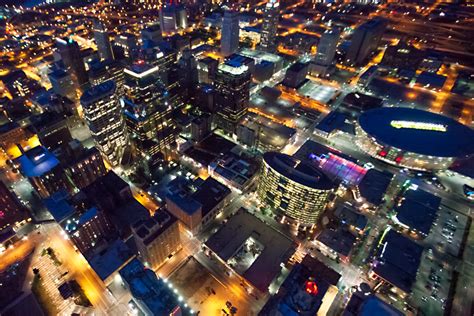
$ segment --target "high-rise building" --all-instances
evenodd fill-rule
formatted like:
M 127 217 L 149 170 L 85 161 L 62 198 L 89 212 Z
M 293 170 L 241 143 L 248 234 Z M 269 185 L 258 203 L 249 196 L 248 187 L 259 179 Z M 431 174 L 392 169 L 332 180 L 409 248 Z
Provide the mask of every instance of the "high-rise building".
M 113 227 L 110 221 L 104 212 L 100 210 L 96 207 L 92 207 L 81 214 L 77 212 L 63 222 L 64 228 L 78 249 L 82 254 L 86 254 L 90 250 L 94 248 L 99 242 L 106 239 L 112 230 Z
M 110 41 L 108 32 L 107 30 L 100 20 L 94 20 L 93 25 L 93 32 L 95 41 L 98 49 L 99 55 L 102 60 L 113 60 L 114 57 Z
M 191 139 L 197 142 L 199 142 L 209 135 L 211 131 L 211 115 L 208 113 L 202 113 L 200 116 L 195 118 L 191 123 Z
M 52 71 L 48 76 L 49 79 L 52 86 L 52 90 L 57 94 L 68 98 L 72 100 L 76 99 L 77 96 L 72 77 L 73 76 L 63 69 L 59 68 Z
M 235 133 L 235 129 L 247 112 L 249 100 L 249 94 L 251 75 L 248 66 L 236 63 L 229 62 L 219 65 L 215 80 L 215 105 L 216 109 L 215 120 L 217 126 L 229 134 Z
M 15 194 L 7 188 L 3 181 L 0 181 L 0 231 L 6 227 L 15 225 L 24 221 L 29 218 L 28 214 L 24 206 L 20 202 Z
M 198 76 L 197 63 L 190 49 L 184 49 L 181 57 L 178 62 L 178 66 L 176 70 L 179 74 L 179 82 L 180 84 L 179 93 L 183 99 L 189 101 L 195 97 L 195 91 L 198 81 Z
M 185 29 L 188 27 L 188 23 L 187 14 L 185 7 L 183 4 L 179 4 L 177 5 L 176 6 L 176 17 L 177 25 L 178 29 Z
M 357 27 L 352 36 L 351 44 L 348 50 L 346 57 L 346 61 L 351 64 L 360 64 L 368 58 L 370 54 L 374 52 L 377 48 L 379 44 L 383 34 L 386 28 L 386 21 L 382 19 L 373 19 L 364 23 Z
M 273 210 L 282 221 L 301 226 L 301 228 L 312 227 L 315 225 L 325 209 L 328 202 L 330 194 L 336 187 L 335 183 L 328 178 L 324 173 L 305 162 L 297 159 L 291 156 L 275 152 L 266 152 L 263 157 L 262 172 L 257 192 L 262 202 Z
M 116 58 L 118 54 L 122 58 L 132 59 L 137 56 L 139 49 L 136 36 L 131 33 L 124 33 L 115 37 L 114 46 L 114 54 L 117 53 Z
M 171 120 L 172 107 L 168 102 L 169 93 L 166 89 L 160 78 L 159 67 L 150 65 L 145 63 L 137 63 L 130 67 L 125 69 L 125 95 L 122 100 L 127 127 L 136 150 L 143 156 L 152 157 L 160 152 L 166 154 L 171 145 L 175 140 L 175 127 Z
M 326 30 L 322 35 L 317 48 L 317 52 L 315 60 L 316 64 L 324 66 L 328 66 L 332 64 L 336 51 L 337 44 L 339 40 L 340 36 L 340 31 L 335 28 L 330 30 Z
M 99 84 L 109 80 L 113 80 L 116 85 L 118 95 L 121 95 L 123 91 L 124 75 L 124 70 L 125 66 L 123 62 L 117 60 L 109 61 L 96 61 L 90 64 L 89 74 L 89 78 L 91 85 L 99 85 Z
M 140 256 L 151 268 L 156 269 L 160 267 L 170 255 L 172 255 L 182 248 L 181 239 L 180 241 L 179 224 L 177 218 L 164 209 L 161 209 L 156 212 L 154 216 L 146 220 L 137 222 L 132 228 L 133 233 Z
M 163 40 L 162 35 L 161 29 L 159 25 L 160 24 L 153 24 L 143 28 L 141 32 L 142 41 L 145 45 L 149 45 L 154 46 L 158 44 Z
M 223 17 L 221 33 L 221 54 L 224 56 L 228 56 L 236 52 L 238 48 L 239 44 L 239 17 L 238 12 L 232 11 L 226 11 Z
M 174 32 L 178 29 L 186 29 L 188 23 L 187 19 L 187 15 L 185 7 L 181 4 L 176 4 L 170 3 L 172 4 L 166 4 L 162 6 L 159 13 L 161 29 L 164 34 L 168 34 Z
M 276 47 L 276 39 L 278 26 L 279 16 L 279 0 L 272 0 L 268 1 L 264 10 L 264 17 L 262 27 L 260 43 L 260 47 L 265 51 L 271 52 L 275 51 Z
M 124 148 L 127 144 L 127 137 L 124 120 L 121 114 L 121 108 L 116 95 L 116 86 L 114 81 L 110 80 L 92 87 L 84 92 L 80 99 L 86 121 L 90 130 L 96 146 L 107 161 L 114 166 L 118 165 L 122 156 Z
M 70 155 L 67 155 L 67 162 L 65 166 L 65 173 L 69 179 L 77 188 L 81 189 L 89 185 L 97 179 L 107 173 L 107 170 L 104 164 L 100 151 L 94 147 L 85 150 L 83 147 Z
M 198 78 L 198 82 L 201 84 L 212 84 L 214 80 L 215 76 L 218 67 L 219 61 L 211 57 L 206 57 L 197 61 Z
M 161 29 L 164 34 L 167 34 L 176 31 L 177 26 L 176 19 L 176 15 L 174 10 L 174 6 L 170 5 L 163 5 L 159 12 L 160 23 Z
M 56 45 L 59 54 L 68 72 L 73 76 L 78 87 L 83 87 L 88 81 L 88 77 L 85 66 L 83 60 L 80 48 L 77 42 L 70 38 L 57 38 L 56 41 Z
M 62 115 L 54 112 L 44 112 L 44 113 L 30 117 L 31 129 L 35 132 L 43 146 L 52 151 L 58 148 L 66 145 L 72 140 L 72 136 L 70 132 L 68 127 L 66 118 Z
M 43 146 L 37 146 L 23 153 L 18 159 L 21 173 L 26 177 L 41 198 L 46 198 L 60 190 L 64 190 L 69 191 L 71 188 L 64 175 L 64 172 L 57 157 Z

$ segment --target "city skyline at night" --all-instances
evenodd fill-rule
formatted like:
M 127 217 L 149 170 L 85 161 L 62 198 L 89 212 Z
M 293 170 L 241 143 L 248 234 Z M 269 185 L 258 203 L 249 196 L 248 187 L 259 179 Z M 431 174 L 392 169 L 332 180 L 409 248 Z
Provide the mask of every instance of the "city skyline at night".
M 469 0 L 236 0 L 169 0 L 0 0 L 0 315 L 73 315 L 332 316 L 392 315 L 469 316 L 474 313 L 474 228 L 472 224 L 474 205 L 474 7 Z

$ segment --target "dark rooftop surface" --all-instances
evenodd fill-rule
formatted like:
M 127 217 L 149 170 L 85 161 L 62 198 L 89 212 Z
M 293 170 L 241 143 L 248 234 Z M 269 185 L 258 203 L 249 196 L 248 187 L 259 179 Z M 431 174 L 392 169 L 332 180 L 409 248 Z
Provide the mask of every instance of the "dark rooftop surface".
M 359 119 L 359 123 L 361 127 L 369 136 L 373 137 L 383 144 L 398 148 L 407 151 L 423 155 L 439 157 L 459 157 L 474 154 L 474 130 L 452 119 L 442 115 L 416 109 L 396 107 L 390 108 L 380 108 L 368 111 L 362 114 Z M 403 121 L 420 123 L 435 124 L 438 126 L 444 126 L 445 131 L 401 127 L 397 128 L 391 125 L 394 121 Z
M 359 213 L 354 209 L 353 208 L 346 205 L 340 205 L 336 210 L 334 214 L 340 220 L 342 224 L 349 225 L 356 227 L 356 228 L 361 230 L 365 229 L 366 226 L 368 222 L 368 220 L 366 216 L 360 213 Z
M 101 99 L 102 98 L 106 95 L 114 93 L 115 89 L 115 85 L 114 81 L 110 80 L 97 85 L 90 88 L 83 93 L 80 99 L 81 105 L 84 106 L 88 106 L 92 104 L 97 100 Z
M 218 181 L 211 177 L 208 177 L 196 192 L 191 197 L 202 205 L 202 215 L 203 217 L 207 214 L 226 197 L 231 193 L 230 189 Z
M 334 111 L 332 111 L 327 115 L 316 125 L 316 129 L 318 129 L 326 133 L 330 133 L 335 130 L 339 130 L 343 128 L 345 124 L 346 116 L 346 115 L 340 112 Z
M 243 277 L 246 279 L 262 292 L 267 291 L 268 287 L 281 269 L 280 263 L 287 261 L 295 251 L 296 246 L 290 238 L 264 223 L 244 209 L 240 209 L 236 214 L 229 218 L 228 222 L 224 225 L 213 235 L 206 241 L 206 246 L 219 256 L 222 260 L 226 262 L 234 256 L 242 246 L 247 239 L 251 237 L 257 240 L 263 247 L 262 251 L 248 269 L 243 272 Z
M 264 162 L 280 174 L 299 184 L 316 189 L 329 190 L 335 187 L 335 183 L 328 178 L 323 172 L 313 167 L 305 161 L 298 161 L 295 157 L 275 152 L 268 152 L 263 155 Z
M 374 261 L 373 271 L 378 275 L 395 286 L 408 293 L 411 291 L 412 285 L 415 282 L 418 269 L 420 264 L 423 247 L 419 245 L 410 239 L 392 230 L 390 230 L 382 236 L 382 240 L 379 241 L 380 245 L 376 253 L 376 258 Z
M 151 243 L 161 234 L 177 221 L 177 218 L 164 209 L 159 209 L 161 210 L 156 211 L 154 215 L 145 220 L 140 221 L 134 224 L 133 226 L 139 238 L 143 239 L 143 243 L 147 245 Z
M 375 169 L 369 169 L 359 184 L 359 189 L 361 196 L 367 200 L 370 203 L 376 206 L 379 205 L 382 201 L 386 191 L 393 177 L 392 173 L 379 171 Z
M 350 300 L 346 307 L 342 316 L 382 316 L 403 316 L 404 314 L 392 306 L 386 303 L 376 296 L 372 294 L 366 297 L 363 293 L 357 292 L 352 295 Z
M 261 316 L 266 316 L 283 315 L 288 316 L 305 315 L 318 315 L 318 311 L 323 303 L 323 299 L 331 286 L 336 286 L 341 276 L 340 274 L 328 267 L 318 260 L 306 254 L 301 263 L 296 265 L 284 282 L 277 293 L 269 299 L 259 314 Z M 316 284 L 318 291 L 315 295 L 307 293 L 305 289 L 307 281 L 311 281 Z
M 345 256 L 349 255 L 356 241 L 356 237 L 346 230 L 341 228 L 335 230 L 329 229 L 324 229 L 319 235 L 316 239 L 339 254 Z
M 185 302 L 180 303 L 177 295 L 167 285 L 162 279 L 157 277 L 155 273 L 150 269 L 146 268 L 138 259 L 133 259 L 124 267 L 119 272 L 122 278 L 129 288 L 132 295 L 142 309 L 144 307 L 154 315 L 170 315 L 177 311 L 180 315 L 187 316 L 193 314 L 189 308 L 185 306 Z
M 412 229 L 416 230 L 426 235 L 429 233 L 432 225 L 435 220 L 438 209 L 441 203 L 441 198 L 422 190 L 408 190 L 404 195 L 404 199 L 401 203 L 401 205 L 396 207 L 397 215 L 398 220 Z
M 89 263 L 92 268 L 102 280 L 105 280 L 117 270 L 134 256 L 132 252 L 122 240 L 116 240 L 111 243 L 104 249 L 100 252 L 95 254 L 87 259 Z

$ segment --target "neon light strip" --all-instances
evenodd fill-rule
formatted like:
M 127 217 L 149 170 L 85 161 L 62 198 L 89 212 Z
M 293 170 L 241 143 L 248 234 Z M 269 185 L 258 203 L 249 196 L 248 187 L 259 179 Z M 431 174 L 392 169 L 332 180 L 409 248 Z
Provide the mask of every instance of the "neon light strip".
M 391 126 L 398 129 L 403 128 L 422 130 L 437 131 L 442 132 L 446 132 L 447 130 L 446 126 L 441 124 L 423 122 L 409 121 L 401 121 L 395 120 L 390 122 Z

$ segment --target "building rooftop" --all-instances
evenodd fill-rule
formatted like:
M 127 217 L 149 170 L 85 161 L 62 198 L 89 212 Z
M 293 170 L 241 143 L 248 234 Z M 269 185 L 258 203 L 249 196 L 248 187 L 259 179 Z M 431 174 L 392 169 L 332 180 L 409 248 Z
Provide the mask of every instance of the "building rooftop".
M 226 263 L 235 256 L 242 248 L 246 241 L 251 238 L 261 245 L 261 252 L 247 269 L 239 273 L 254 286 L 262 292 L 266 292 L 270 284 L 281 270 L 280 264 L 287 261 L 295 251 L 296 247 L 291 238 L 287 237 L 261 221 L 257 218 L 241 208 L 235 215 L 230 218 L 226 224 L 222 225 L 220 229 L 206 241 L 206 246 L 209 248 Z
M 336 286 L 341 276 L 340 274 L 328 267 L 318 260 L 306 254 L 301 263 L 295 266 L 278 291 L 278 293 L 271 297 L 258 315 L 263 316 L 283 315 L 294 316 L 299 315 L 303 316 L 325 315 L 335 298 L 338 291 Z
M 304 161 L 309 161 L 313 160 L 315 156 L 327 155 L 330 153 L 350 161 L 353 162 L 357 162 L 357 160 L 348 155 L 347 155 L 336 149 L 319 143 L 312 140 L 307 140 L 298 150 L 293 156 L 297 159 Z
M 296 62 L 288 68 L 287 72 L 299 72 L 303 70 L 309 66 L 308 63 Z
M 327 115 L 317 124 L 315 128 L 322 131 L 326 133 L 330 133 L 334 131 L 335 130 L 340 130 L 344 128 L 345 123 L 346 119 L 347 118 L 345 114 L 340 112 L 334 111 L 332 111 Z
M 133 65 L 129 67 L 124 70 L 125 73 L 138 78 L 146 77 L 148 75 L 158 72 L 158 66 L 151 66 L 150 64 L 144 63 L 134 63 Z
M 7 122 L 7 123 L 0 125 L 0 134 L 6 133 L 10 131 L 21 127 L 20 126 L 17 122 Z
M 223 72 L 228 73 L 235 76 L 239 76 L 247 72 L 249 68 L 248 67 L 248 66 L 244 64 L 239 64 L 238 66 L 235 62 L 234 64 L 223 63 L 218 66 L 218 70 Z
M 332 181 L 321 171 L 313 167 L 305 161 L 301 161 L 292 156 L 290 156 L 276 152 L 268 152 L 263 155 L 264 161 L 267 165 L 280 174 L 299 184 L 315 189 L 326 190 L 331 190 L 337 185 Z
M 123 265 L 131 260 L 135 256 L 132 252 L 128 247 L 123 241 L 118 239 L 107 245 L 107 247 L 87 258 L 88 261 L 91 267 L 96 273 L 103 281 L 105 280 L 115 272 L 119 270 Z
M 348 257 L 356 241 L 356 237 L 346 230 L 342 228 L 339 228 L 335 230 L 330 229 L 326 228 L 320 233 L 316 239 L 317 240 L 339 254 Z
M 130 185 L 113 171 L 109 171 L 104 175 L 97 179 L 87 187 L 83 189 L 88 195 L 94 195 L 101 194 L 101 192 L 105 192 L 118 195 L 121 192 L 126 189 L 130 189 Z
M 155 273 L 150 269 L 146 268 L 138 259 L 134 259 L 119 271 L 119 273 L 123 280 L 130 290 L 131 293 L 134 300 L 142 311 L 143 312 L 149 312 L 153 315 L 164 315 L 179 314 L 185 316 L 192 315 L 194 312 L 186 306 L 184 302 L 181 303 L 178 296 L 173 291 L 167 283 L 162 279 L 157 277 Z
M 379 98 L 372 96 L 360 93 L 361 92 L 353 92 L 346 95 L 343 100 L 343 105 L 344 105 L 350 108 L 354 108 L 363 111 L 381 107 L 383 104 L 383 100 Z
M 367 217 L 363 214 L 359 213 L 354 209 L 346 204 L 342 204 L 335 210 L 334 214 L 341 222 L 344 225 L 354 226 L 357 230 L 364 230 L 367 225 L 368 221 Z
M 408 190 L 404 195 L 401 204 L 396 206 L 395 210 L 397 213 L 396 217 L 399 222 L 427 236 L 436 218 L 437 212 L 441 203 L 441 198 L 425 191 L 419 189 L 417 190 Z
M 54 154 L 53 154 L 44 147 L 42 146 L 37 146 L 27 151 L 22 155 L 18 159 L 20 165 L 20 169 L 22 173 L 27 177 L 39 177 L 49 172 L 54 168 L 59 165 L 59 161 Z
M 400 316 L 404 314 L 390 305 L 386 303 L 377 297 L 372 295 L 363 303 L 359 311 L 358 315 L 361 316 L 382 315 L 387 316 Z
M 152 243 L 155 239 L 165 231 L 172 225 L 177 221 L 177 218 L 164 209 L 159 209 L 161 210 L 156 211 L 154 215 L 145 220 L 138 221 L 132 226 L 137 236 L 142 240 L 145 245 Z
M 367 134 L 383 144 L 407 151 L 423 155 L 438 157 L 460 157 L 474 154 L 474 130 L 452 119 L 442 115 L 416 109 L 397 107 L 384 107 L 364 112 L 359 118 L 359 123 L 361 127 Z
M 200 211 L 202 207 L 201 203 L 198 202 L 194 199 L 180 192 L 176 192 L 172 193 L 169 193 L 166 195 L 166 199 L 177 205 L 182 210 L 187 214 L 190 215 L 194 214 L 199 211 Z
M 254 176 L 258 169 L 256 164 L 251 161 L 239 156 L 232 153 L 229 153 L 226 157 L 218 158 L 209 165 L 209 168 L 226 180 L 236 184 L 239 186 L 243 186 Z
M 352 295 L 342 315 L 343 316 L 370 316 L 374 315 L 387 316 L 403 316 L 404 314 L 392 306 L 386 303 L 376 296 L 372 294 L 367 296 L 359 292 L 357 292 Z
M 256 62 L 260 62 L 264 60 L 267 61 L 274 63 L 282 63 L 284 59 L 280 56 L 276 54 L 272 54 L 267 52 L 256 50 L 245 48 L 243 48 L 240 52 L 241 55 L 255 59 Z
M 420 264 L 423 247 L 417 244 L 417 243 L 395 231 L 388 228 L 381 237 L 376 251 L 372 269 L 374 273 L 393 285 L 407 293 L 411 291 L 412 286 L 416 279 L 417 272 Z
M 382 172 L 375 169 L 369 169 L 365 175 L 362 179 L 358 186 L 361 196 L 368 202 L 376 206 L 380 205 L 382 202 L 386 191 L 391 182 L 394 175 L 386 171 Z
M 191 197 L 202 205 L 202 215 L 203 217 L 211 211 L 223 200 L 231 193 L 230 189 L 218 181 L 211 177 L 208 177 L 195 193 Z
M 92 87 L 86 90 L 82 95 L 80 99 L 81 105 L 86 107 L 92 104 L 96 101 L 102 98 L 107 95 L 112 94 L 115 92 L 116 85 L 115 84 L 113 80 L 109 80 L 97 85 Z
M 431 87 L 438 88 L 442 88 L 444 85 L 447 79 L 447 77 L 445 76 L 430 72 L 426 71 L 424 71 L 417 77 L 416 82 L 417 83 L 421 85 Z
M 69 194 L 64 190 L 60 190 L 49 197 L 43 200 L 45 206 L 54 218 L 56 222 L 60 223 L 71 216 L 76 212 L 75 208 L 69 201 Z
M 55 80 L 59 80 L 65 77 L 71 76 L 65 71 L 65 70 L 61 68 L 57 68 L 48 75 L 51 78 Z

